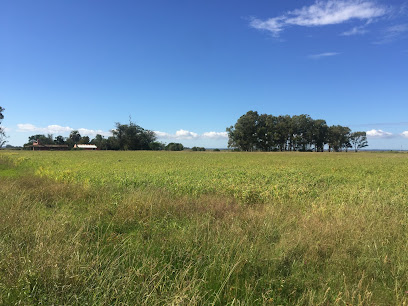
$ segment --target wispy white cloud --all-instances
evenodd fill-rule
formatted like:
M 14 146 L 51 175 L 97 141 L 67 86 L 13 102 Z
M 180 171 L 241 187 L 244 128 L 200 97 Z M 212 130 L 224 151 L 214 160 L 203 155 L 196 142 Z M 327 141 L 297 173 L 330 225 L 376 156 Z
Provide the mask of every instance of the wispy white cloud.
M 250 23 L 250 26 L 256 29 L 269 31 L 273 36 L 278 37 L 283 30 L 290 26 L 304 26 L 309 27 L 331 25 L 344 23 L 353 20 L 362 20 L 367 21 L 384 15 L 388 12 L 386 8 L 372 1 L 366 0 L 332 0 L 324 1 L 318 0 L 313 4 L 302 8 L 287 12 L 286 14 L 264 20 L 253 18 Z
M 353 124 L 349 124 L 349 126 L 358 127 L 366 127 L 368 126 L 373 127 L 377 127 L 381 126 L 385 127 L 392 126 L 407 126 L 408 124 L 408 122 L 376 122 L 374 123 Z
M 384 29 L 379 40 L 375 41 L 374 44 L 383 44 L 390 43 L 396 40 L 405 34 L 408 34 L 408 24 L 397 24 L 399 25 L 395 25 L 385 28 L 387 29 Z
M 28 123 L 24 124 L 17 124 L 18 130 L 17 128 L 17 132 L 29 132 L 33 133 L 52 134 L 65 134 L 69 133 L 74 130 L 78 130 L 78 132 L 82 135 L 95 136 L 96 134 L 100 134 L 104 136 L 110 136 L 111 134 L 112 133 L 101 130 L 97 130 L 82 128 L 75 129 L 68 126 L 53 125 L 49 125 L 46 127 L 38 127 L 32 124 Z
M 264 21 L 259 19 L 255 18 L 251 20 L 250 25 L 253 28 L 260 30 L 265 30 L 271 32 L 273 36 L 278 37 L 280 32 L 284 30 L 285 24 L 285 18 L 283 17 L 274 17 L 276 18 L 271 18 Z
M 319 59 L 321 58 L 335 56 L 341 54 L 337 52 L 324 52 L 326 53 L 314 54 L 307 56 L 312 59 Z
M 408 131 L 405 131 L 401 133 L 401 137 L 402 136 L 406 138 L 408 138 Z
M 366 134 L 368 137 L 377 138 L 389 138 L 395 136 L 392 133 L 381 130 L 372 129 L 372 130 L 367 131 Z
M 181 140 L 202 139 L 224 139 L 228 138 L 228 136 L 227 132 L 216 132 L 212 131 L 210 132 L 206 132 L 200 135 L 200 134 L 193 132 L 181 129 L 174 134 L 158 131 L 154 131 L 157 137 L 161 139 L 168 139 Z
M 362 35 L 368 33 L 368 30 L 364 27 L 366 26 L 356 26 L 358 27 L 353 27 L 351 30 L 341 33 L 342 37 L 343 36 Z

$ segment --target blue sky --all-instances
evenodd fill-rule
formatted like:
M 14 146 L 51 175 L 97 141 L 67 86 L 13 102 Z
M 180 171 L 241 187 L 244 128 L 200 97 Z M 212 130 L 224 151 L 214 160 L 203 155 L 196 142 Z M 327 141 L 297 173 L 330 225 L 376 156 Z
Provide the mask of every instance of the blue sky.
M 338 124 L 349 126 L 353 130 L 369 131 L 369 149 L 408 149 L 408 0 L 271 1 L 211 0 L 189 1 L 146 0 L 134 1 L 50 1 L 40 0 L 34 1 L 6 0 L 0 2 L 0 105 L 6 109 L 3 122 L 10 144 L 22 145 L 31 134 L 48 133 L 67 136 L 72 129 L 79 129 L 82 134 L 92 137 L 97 133 L 108 135 L 115 122 L 127 123 L 129 118 L 146 129 L 154 130 L 163 142 L 178 141 L 188 146 L 227 147 L 225 128 L 234 124 L 240 116 L 250 110 L 277 115 L 286 114 L 293 115 L 305 113 L 316 119 L 325 119 L 329 125 Z

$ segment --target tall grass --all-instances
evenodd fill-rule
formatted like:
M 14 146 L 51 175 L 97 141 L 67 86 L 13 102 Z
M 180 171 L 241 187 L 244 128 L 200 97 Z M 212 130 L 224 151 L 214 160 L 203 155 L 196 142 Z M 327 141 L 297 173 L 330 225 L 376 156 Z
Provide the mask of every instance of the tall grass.
M 51 178 L 35 176 L 27 165 L 1 157 L 0 212 L 0 304 L 197 304 L 223 304 L 358 305 L 402 305 L 408 303 L 408 214 L 405 190 L 393 195 L 375 186 L 384 186 L 387 177 L 376 177 L 376 181 L 330 190 L 317 198 L 310 195 L 254 204 L 246 204 L 231 195 L 205 194 L 199 196 L 183 195 L 155 187 L 94 186 L 58 181 Z

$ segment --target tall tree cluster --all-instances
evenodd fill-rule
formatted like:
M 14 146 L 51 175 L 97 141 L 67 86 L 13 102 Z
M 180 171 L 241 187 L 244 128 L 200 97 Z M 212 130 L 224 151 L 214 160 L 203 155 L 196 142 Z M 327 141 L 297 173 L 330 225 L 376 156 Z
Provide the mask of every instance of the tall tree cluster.
M 111 141 L 115 148 L 119 150 L 150 150 L 150 144 L 156 141 L 156 136 L 154 132 L 149 130 L 144 129 L 130 121 L 129 124 L 124 124 L 116 123 L 116 129 L 112 130 L 113 135 Z
M 305 114 L 292 116 L 287 115 L 283 116 L 276 116 L 265 114 L 259 114 L 255 111 L 249 111 L 238 119 L 235 125 L 226 129 L 229 137 L 228 146 L 243 151 L 312 151 L 323 152 L 325 145 L 328 145 L 329 151 L 342 151 L 354 147 L 355 151 L 368 145 L 365 132 L 358 132 L 352 133 L 350 128 L 338 125 L 334 126 L 328 126 L 325 120 L 319 119 L 316 120 Z

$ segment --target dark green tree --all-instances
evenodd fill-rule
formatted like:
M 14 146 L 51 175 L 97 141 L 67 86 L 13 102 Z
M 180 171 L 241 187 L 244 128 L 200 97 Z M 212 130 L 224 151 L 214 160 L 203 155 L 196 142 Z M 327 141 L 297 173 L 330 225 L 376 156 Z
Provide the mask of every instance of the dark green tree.
M 328 140 L 328 131 L 329 127 L 327 125 L 325 120 L 319 119 L 318 120 L 314 120 L 311 128 L 311 132 L 312 136 L 311 135 L 312 142 L 314 146 L 314 150 L 317 152 L 322 152 L 324 151 L 324 147 Z
M 193 151 L 205 151 L 207 150 L 203 147 L 197 147 L 195 146 L 190 149 Z
M 94 139 L 92 139 L 90 143 L 96 145 L 98 149 L 102 150 L 106 150 L 107 148 L 107 139 L 105 139 L 102 135 L 98 134 L 97 134 Z
M 130 121 L 129 124 L 116 123 L 116 128 L 112 131 L 113 137 L 117 139 L 120 150 L 150 150 L 149 144 L 156 141 L 156 136 L 154 132 L 149 130 L 144 129 Z
M 75 143 L 73 144 L 77 144 L 81 139 L 82 138 L 80 134 L 77 130 L 72 130 L 69 136 L 69 138 Z
M 368 140 L 367 142 L 366 132 L 352 132 L 350 136 L 350 142 L 356 152 L 360 149 L 368 146 Z
M 313 132 L 312 134 L 313 120 L 309 115 L 301 114 L 303 115 L 293 116 L 291 119 L 289 138 L 289 150 L 293 150 L 306 151 L 311 148 Z
M 278 116 L 276 119 L 276 130 L 274 134 L 274 138 L 277 149 L 281 151 L 285 151 L 288 147 L 288 143 L 290 142 L 290 138 L 292 134 L 291 129 L 291 118 L 288 114 L 284 116 Z
M 276 150 L 285 151 L 310 151 L 323 152 L 326 144 L 329 144 L 329 151 L 333 150 L 338 151 L 347 150 L 352 147 L 351 140 L 351 131 L 348 127 L 340 126 L 340 125 L 328 127 L 325 120 L 320 119 L 315 120 L 306 114 L 291 116 L 288 115 L 276 117 L 272 115 L 263 114 L 259 115 L 257 112 L 249 111 L 238 119 L 236 125 L 227 128 L 229 138 L 228 145 L 235 150 L 246 151 L 272 151 Z M 361 134 L 357 134 L 361 137 L 354 141 L 361 140 L 360 144 L 366 146 Z
M 52 134 L 48 134 L 47 136 L 43 134 L 38 134 L 30 136 L 29 135 L 28 142 L 29 146 L 35 142 L 37 142 L 42 145 L 47 145 L 54 144 L 53 136 Z
M 78 142 L 78 144 L 88 144 L 90 143 L 90 139 L 89 136 L 83 136 Z
M 68 145 L 69 148 L 72 149 L 74 147 L 75 143 L 72 139 L 68 137 L 67 139 L 66 137 L 65 144 Z
M 166 145 L 165 144 L 161 142 L 155 141 L 156 142 L 152 142 L 149 144 L 149 148 L 152 150 L 157 151 L 165 150 Z
M 119 141 L 116 137 L 112 136 L 109 136 L 106 142 L 107 150 L 120 150 L 120 145 Z
M 1 127 L 1 123 L 4 118 L 4 117 L 3 113 L 5 109 L 4 108 L 0 106 L 0 149 L 6 142 L 6 137 L 5 132 L 3 127 Z
M 58 145 L 62 145 L 66 144 L 65 139 L 63 136 L 59 135 L 60 136 L 56 136 L 54 140 L 54 143 Z
M 256 144 L 257 149 L 261 150 L 262 151 L 270 151 L 273 149 L 274 145 L 274 137 L 273 137 L 275 130 L 275 126 L 276 124 L 273 116 L 271 115 L 261 114 L 263 115 L 259 115 L 257 123 L 257 146 Z
M 339 125 L 335 125 L 337 126 L 330 126 L 328 129 L 328 135 L 329 153 L 332 149 L 333 150 L 337 152 L 341 151 L 345 149 L 347 152 L 347 149 L 351 147 L 350 140 L 350 132 L 351 132 L 350 128 Z
M 180 143 L 170 143 L 166 145 L 165 150 L 170 151 L 180 151 L 184 150 L 184 146 Z
M 227 127 L 227 131 L 229 136 L 229 141 L 228 146 L 238 148 L 243 151 L 253 151 L 257 149 L 258 145 L 258 138 L 257 133 L 259 116 L 256 111 L 249 111 L 244 115 L 240 117 L 235 125 L 228 128 Z

